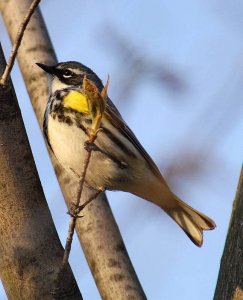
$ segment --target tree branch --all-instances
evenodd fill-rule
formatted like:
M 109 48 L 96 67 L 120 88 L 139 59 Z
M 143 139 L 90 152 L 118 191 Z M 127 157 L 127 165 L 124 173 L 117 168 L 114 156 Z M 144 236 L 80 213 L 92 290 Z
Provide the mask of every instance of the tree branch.
M 0 274 L 4 287 L 9 299 L 52 299 L 51 291 L 56 284 L 56 277 L 62 263 L 63 250 L 52 220 L 38 176 L 20 112 L 14 90 L 10 81 L 8 87 L 4 86 L 0 86 L 0 176 Z M 66 264 L 65 275 L 62 284 L 57 287 L 57 295 L 61 298 L 65 295 L 69 295 L 69 299 L 78 300 L 82 299 L 75 280 L 71 271 L 70 267 Z M 5 62 L 0 45 L 0 71 L 4 70 Z
M 33 0 L 32 4 L 30 6 L 28 11 L 21 24 L 20 25 L 15 41 L 14 45 L 13 45 L 11 53 L 8 61 L 2 76 L 1 77 L 0 81 L 0 85 L 6 85 L 6 83 L 11 71 L 14 64 L 15 59 L 24 34 L 24 32 L 28 24 L 31 17 L 35 10 L 35 9 L 41 0 Z
M 84 218 L 77 220 L 76 229 L 78 236 L 102 298 L 109 300 L 118 299 L 118 294 L 124 300 L 136 299 L 137 300 L 144 300 L 146 297 L 140 284 L 132 265 L 128 255 L 118 228 L 105 195 L 103 192 L 96 201 L 91 203 L 86 209 Z M 48 80 L 39 69 L 35 67 L 35 62 L 41 62 L 47 64 L 57 63 L 56 57 L 43 21 L 38 9 L 36 11 L 36 17 L 31 19 L 30 26 L 27 27 L 23 41 L 18 53 L 18 61 L 35 111 L 40 125 L 41 125 L 48 94 Z M 21 17 L 21 12 L 28 6 L 30 1 L 0 0 L 0 9 L 12 40 L 15 38 L 17 29 L 15 24 Z M 52 159 L 67 205 L 70 207 L 73 200 L 76 196 L 77 188 L 79 183 L 65 172 L 57 162 L 53 156 Z M 91 191 L 84 186 L 82 197 L 83 203 L 92 196 Z M 33 30 L 35 31 L 35 39 L 32 38 Z M 28 60 L 26 60 L 26 52 L 28 52 Z
M 242 168 L 233 208 L 226 241 L 223 255 L 221 261 L 220 269 L 215 293 L 214 300 L 242 300 L 243 298 L 243 168 Z
M 87 156 L 85 157 L 84 162 L 83 171 L 80 177 L 81 178 L 79 184 L 78 188 L 77 197 L 72 210 L 70 210 L 70 216 L 71 216 L 64 254 L 63 261 L 64 268 L 68 262 L 75 227 L 77 219 L 79 218 L 79 213 L 93 200 L 103 191 L 99 191 L 93 196 L 80 206 L 80 203 L 82 194 L 91 157 L 91 152 L 92 152 L 97 135 L 100 130 L 100 124 L 105 110 L 107 95 L 107 91 L 109 83 L 109 78 L 106 84 L 101 93 L 99 91 L 92 81 L 85 77 L 83 80 L 83 84 L 82 89 L 80 92 L 86 95 L 86 97 L 92 121 L 91 127 L 87 131 L 89 139 L 84 143 L 84 147 L 87 152 Z

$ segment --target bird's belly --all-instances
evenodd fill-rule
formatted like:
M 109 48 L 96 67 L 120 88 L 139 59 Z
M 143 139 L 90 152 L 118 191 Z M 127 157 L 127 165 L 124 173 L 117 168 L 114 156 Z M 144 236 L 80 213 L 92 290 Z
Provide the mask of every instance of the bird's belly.
M 83 131 L 72 124 L 71 125 L 55 120 L 51 117 L 49 117 L 48 122 L 48 135 L 51 146 L 54 153 L 61 165 L 65 168 L 70 170 L 74 170 L 81 169 L 83 165 L 85 150 L 83 146 L 85 139 L 85 135 Z
M 66 170 L 79 177 L 82 175 L 85 160 L 88 154 L 87 150 L 85 150 L 84 145 L 88 138 L 84 131 L 73 124 L 71 125 L 55 120 L 51 117 L 48 118 L 48 134 L 50 143 L 53 151 L 59 162 Z M 127 171 L 121 167 L 108 156 L 99 151 L 92 151 L 90 161 L 85 179 L 88 185 L 96 189 L 109 189 L 113 190 L 120 189 L 121 183 L 125 185 L 126 183 Z M 97 143 L 98 145 L 98 138 Z

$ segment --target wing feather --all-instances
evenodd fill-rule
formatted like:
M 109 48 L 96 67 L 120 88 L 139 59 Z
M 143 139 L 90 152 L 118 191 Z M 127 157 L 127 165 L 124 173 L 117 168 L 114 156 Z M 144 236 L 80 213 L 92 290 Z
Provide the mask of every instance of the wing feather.
M 109 119 L 110 121 L 120 132 L 122 134 L 129 140 L 142 156 L 145 160 L 150 168 L 157 177 L 162 178 L 162 176 L 158 168 L 149 155 L 138 140 L 135 135 L 125 122 L 117 109 L 110 99 L 108 98 L 107 102 L 106 111 L 106 115 Z

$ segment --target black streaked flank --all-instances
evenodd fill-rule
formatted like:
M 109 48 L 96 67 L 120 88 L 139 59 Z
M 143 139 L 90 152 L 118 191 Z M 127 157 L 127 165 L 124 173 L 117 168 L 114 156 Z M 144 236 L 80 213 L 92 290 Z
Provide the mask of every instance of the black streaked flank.
M 136 154 L 127 147 L 120 139 L 111 132 L 108 128 L 101 126 L 102 132 L 107 135 L 108 138 L 120 148 L 123 152 L 129 156 L 134 157 L 132 158 L 137 158 Z
M 70 126 L 73 125 L 73 121 L 69 116 L 65 116 L 65 114 L 58 114 L 58 121 L 61 122 L 65 123 Z
M 44 115 L 43 122 L 43 133 L 46 141 L 51 150 L 53 151 L 51 146 L 48 134 L 48 111 L 46 110 Z
M 50 107 L 52 104 L 52 97 L 50 96 L 48 100 L 47 106 L 45 112 L 44 111 L 43 124 L 43 132 L 46 142 L 52 151 L 54 153 L 52 148 L 50 142 L 48 134 L 48 116 L 50 108 Z
M 76 126 L 79 128 L 88 136 L 87 128 L 78 120 L 76 118 L 75 123 L 76 121 Z
M 85 119 L 83 120 L 87 125 L 91 125 L 92 124 L 92 120 L 87 118 L 83 118 Z
M 96 151 L 101 153 L 108 157 L 110 159 L 115 163 L 117 164 L 117 165 L 120 169 L 124 169 L 128 168 L 128 167 L 127 163 L 124 162 L 117 159 L 116 157 L 109 153 L 103 150 L 95 144 L 94 145 L 94 149 L 93 147 L 92 151 Z
M 61 91 L 57 91 L 54 93 L 55 99 L 56 100 L 60 100 L 58 101 L 62 100 L 62 95 Z

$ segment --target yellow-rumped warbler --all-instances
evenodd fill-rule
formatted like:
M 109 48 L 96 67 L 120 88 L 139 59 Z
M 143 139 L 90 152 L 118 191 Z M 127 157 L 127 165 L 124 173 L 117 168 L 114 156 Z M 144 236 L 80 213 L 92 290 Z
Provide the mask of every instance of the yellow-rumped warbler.
M 108 97 L 106 105 L 99 132 L 95 141 L 95 149 L 91 154 L 91 160 L 86 175 L 86 181 L 87 185 L 97 190 L 118 190 L 129 192 L 154 203 L 163 209 L 184 231 L 196 246 L 201 246 L 203 241 L 203 230 L 209 230 L 215 228 L 215 223 L 211 219 L 180 200 L 170 189 L 161 174 L 158 168 L 123 119 L 112 102 Z M 80 63 L 71 61 L 62 63 L 52 66 L 37 63 L 37 65 L 52 76 L 51 92 L 45 113 L 43 127 L 45 137 L 49 145 L 62 166 L 71 173 L 80 177 L 83 170 L 85 151 L 84 144 L 88 137 L 88 129 L 91 124 L 91 118 L 86 97 L 82 91 L 82 85 L 84 77 L 92 81 L 100 92 L 104 88 L 100 79 L 92 70 Z

